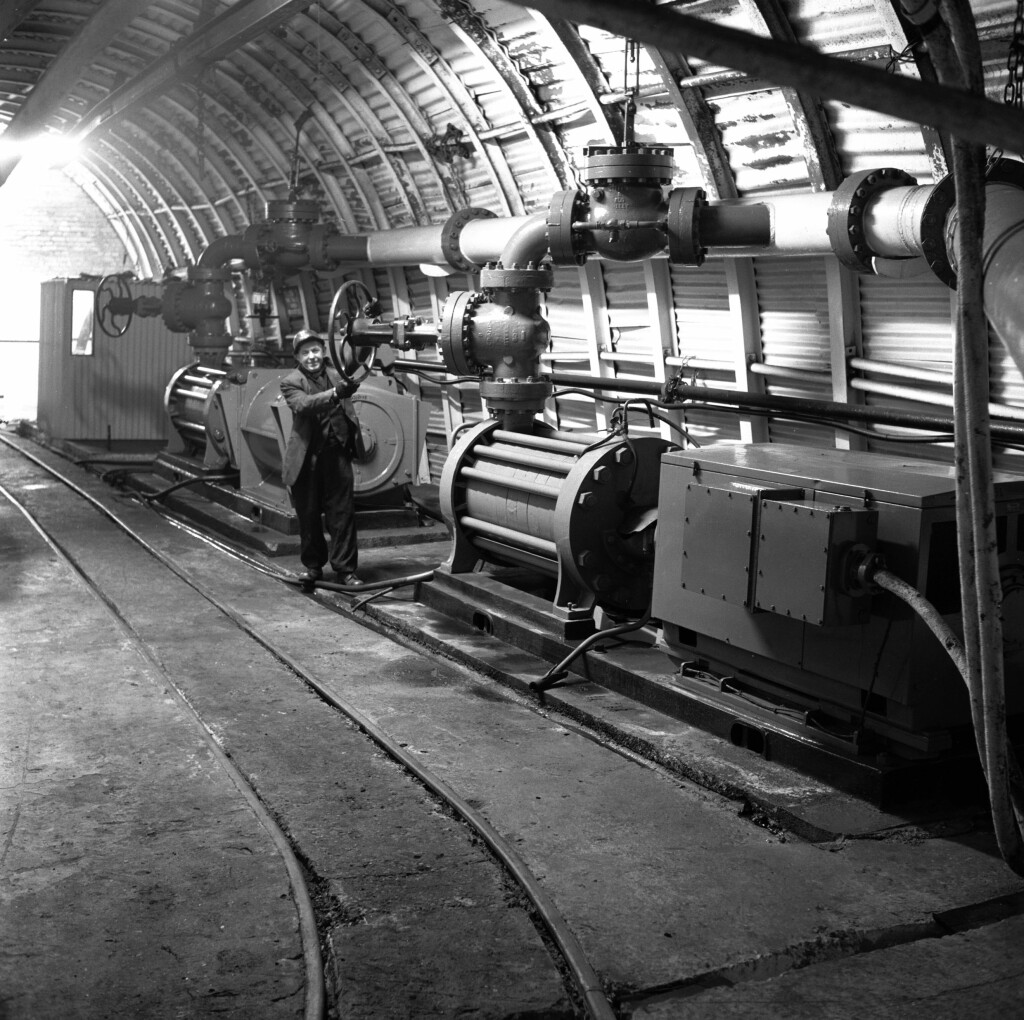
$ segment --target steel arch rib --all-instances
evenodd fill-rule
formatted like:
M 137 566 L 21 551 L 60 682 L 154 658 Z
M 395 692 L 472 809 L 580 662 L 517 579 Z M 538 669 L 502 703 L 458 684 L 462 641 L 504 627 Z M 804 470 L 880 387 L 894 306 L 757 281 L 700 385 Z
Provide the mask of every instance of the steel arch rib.
M 418 52 L 407 30 L 403 31 L 402 20 L 409 20 L 386 0 L 357 0 L 378 18 L 382 30 L 397 34 L 409 45 L 409 51 L 421 70 L 448 99 L 461 118 L 476 151 L 487 166 L 492 185 L 501 204 L 500 215 L 522 214 L 525 209 L 511 168 L 503 158 L 493 158 L 479 136 L 481 114 L 458 78 L 436 50 L 437 60 L 431 65 Z M 394 22 L 388 16 L 388 11 L 398 14 Z
M 169 235 L 161 222 L 152 205 L 130 178 L 121 164 L 127 162 L 120 154 L 115 151 L 105 155 L 103 151 L 104 145 L 95 145 L 91 151 L 93 156 L 101 160 L 109 173 L 121 181 L 124 189 L 134 197 L 135 201 L 132 207 L 142 222 L 142 213 L 152 225 L 152 231 L 146 231 L 160 240 L 159 247 L 176 266 L 182 264 L 188 253 L 180 247 L 180 240 Z M 148 182 L 143 176 L 142 181 L 148 186 Z M 129 167 L 134 171 L 129 162 Z

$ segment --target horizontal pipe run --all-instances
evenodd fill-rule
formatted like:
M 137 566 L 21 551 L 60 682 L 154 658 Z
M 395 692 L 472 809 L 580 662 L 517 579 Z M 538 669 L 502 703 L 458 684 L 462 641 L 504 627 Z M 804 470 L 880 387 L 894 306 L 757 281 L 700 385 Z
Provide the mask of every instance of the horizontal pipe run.
M 496 474 L 482 471 L 476 468 L 464 467 L 460 470 L 460 477 L 482 482 L 488 484 L 557 501 L 560 491 L 557 487 L 529 481 L 518 477 Z
M 420 361 L 409 359 L 396 359 L 391 363 L 390 367 L 398 370 L 414 372 L 434 372 L 440 374 L 450 374 L 448 369 L 442 362 Z
M 515 433 L 497 429 L 492 435 L 493 441 L 511 443 L 517 446 L 552 452 L 569 456 L 576 456 L 580 453 L 579 446 L 575 440 L 567 441 L 544 435 L 535 435 L 527 433 Z
M 606 378 L 568 373 L 551 372 L 546 374 L 549 381 L 556 386 L 576 387 L 584 389 L 613 390 L 617 392 L 638 394 L 657 397 L 661 394 L 662 384 L 655 380 L 647 380 Z
M 831 385 L 831 377 L 829 373 L 769 364 L 758 362 L 753 362 L 748 366 L 751 374 L 777 378 L 790 379 L 817 385 L 827 386 Z
M 205 426 L 201 424 L 178 418 L 173 421 L 175 428 L 200 433 L 205 436 L 206 432 Z
M 182 377 L 181 381 L 196 386 L 207 386 L 212 387 L 216 380 L 204 376 L 186 375 Z
M 722 246 L 753 246 L 762 247 L 770 243 L 772 235 L 771 212 L 765 204 L 740 205 L 719 203 L 710 205 L 699 210 L 699 233 L 701 245 L 705 247 Z
M 722 232 L 713 243 L 701 235 L 701 244 L 708 248 L 708 257 L 804 256 L 832 254 L 833 250 L 827 231 L 828 211 L 833 199 L 831 192 L 810 192 L 778 195 L 764 199 L 736 199 L 721 203 L 718 207 L 723 223 L 748 214 L 747 210 L 757 209 L 760 215 L 768 214 L 770 225 L 769 236 L 763 240 L 760 235 L 752 243 L 740 243 L 740 234 L 735 239 Z
M 200 391 L 192 389 L 175 388 L 172 394 L 176 397 L 192 398 L 204 401 L 209 397 L 212 390 L 210 389 Z
M 367 235 L 347 235 L 339 233 L 329 233 L 324 243 L 324 247 L 328 260 L 344 263 L 362 264 L 368 261 L 367 246 Z
M 953 383 L 953 376 L 951 372 L 918 368 L 894 363 L 882 362 L 871 359 L 853 357 L 848 360 L 848 366 L 855 370 L 884 375 L 935 383 L 951 387 Z
M 427 264 L 448 265 L 448 258 L 443 245 L 443 224 L 399 228 L 389 231 L 378 231 L 365 236 L 366 257 L 371 265 L 406 265 Z
M 613 351 L 602 351 L 599 355 L 599 360 L 614 363 L 619 362 L 652 365 L 653 361 L 652 356 L 638 353 L 621 353 Z
M 851 388 L 864 392 L 868 392 L 940 406 L 953 407 L 952 395 L 905 386 L 858 378 L 854 378 L 849 381 Z M 989 412 L 992 417 L 1024 422 L 1024 409 L 996 403 L 988 403 Z
M 564 470 L 567 475 L 573 463 L 567 460 L 562 464 L 551 461 L 551 455 L 543 456 L 523 451 L 509 450 L 492 446 L 479 445 L 473 448 L 473 454 L 478 459 L 486 459 L 537 470 L 555 471 Z
M 953 432 L 953 415 L 922 414 L 862 405 L 855 405 L 819 400 L 759 394 L 720 388 L 679 384 L 672 391 L 677 400 L 739 408 L 744 406 L 764 409 L 781 415 L 790 412 L 816 415 L 838 421 L 854 421 L 901 426 L 915 429 Z M 647 382 L 643 391 L 636 380 L 630 381 L 553 373 L 550 378 L 555 385 L 629 392 L 644 392 L 653 396 L 659 384 Z M 1024 440 L 1024 428 L 1014 423 L 993 423 L 992 435 L 1017 442 Z M 631 382 L 634 388 L 628 391 L 623 382 Z
M 735 374 L 735 367 L 730 363 L 692 357 L 670 356 L 665 358 L 666 366 L 721 372 Z
M 399 228 L 360 235 L 333 235 L 325 242 L 328 257 L 342 262 L 365 263 L 381 266 L 410 266 L 420 264 L 449 266 L 451 253 L 445 250 L 445 224 Z M 538 218 L 536 214 L 531 216 L 497 217 L 481 217 L 469 220 L 462 226 L 458 235 L 458 251 L 467 262 L 480 266 L 497 261 L 520 229 Z M 541 216 L 541 224 L 546 228 Z
M 926 205 L 934 190 L 933 186 L 891 188 L 876 194 L 865 206 L 863 225 L 865 242 L 872 253 L 888 258 L 913 258 L 923 255 L 922 222 Z
M 506 542 L 527 550 L 557 560 L 557 548 L 554 542 L 475 518 L 463 517 L 458 520 L 462 530 L 473 531 Z

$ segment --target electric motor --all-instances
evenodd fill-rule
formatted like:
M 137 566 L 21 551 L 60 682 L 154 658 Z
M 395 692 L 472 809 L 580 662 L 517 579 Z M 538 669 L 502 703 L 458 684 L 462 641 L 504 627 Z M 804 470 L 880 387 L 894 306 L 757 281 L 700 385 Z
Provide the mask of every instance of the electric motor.
M 504 431 L 496 420 L 474 427 L 459 440 L 446 463 L 440 486 L 441 508 L 454 533 L 454 547 L 448 567 L 453 573 L 471 571 L 481 560 L 498 564 L 524 566 L 558 579 L 553 608 L 566 617 L 587 615 L 596 604 L 613 614 L 640 615 L 649 605 L 652 583 L 653 545 L 660 457 L 671 445 L 658 437 L 624 437 L 558 432 L 536 420 L 531 432 Z

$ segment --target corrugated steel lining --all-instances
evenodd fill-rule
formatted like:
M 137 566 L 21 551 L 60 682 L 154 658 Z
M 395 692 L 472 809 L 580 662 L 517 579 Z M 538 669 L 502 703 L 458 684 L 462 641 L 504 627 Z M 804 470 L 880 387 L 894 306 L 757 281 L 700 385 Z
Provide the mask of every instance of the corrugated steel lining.
M 559 266 L 554 269 L 554 285 L 544 299 L 543 312 L 549 325 L 551 336 L 548 355 L 542 359 L 542 366 L 551 372 L 580 373 L 588 374 L 596 369 L 590 358 L 590 327 L 584 320 L 580 272 L 575 267 Z M 549 420 L 561 428 L 591 430 L 596 426 L 595 402 L 587 396 L 574 393 L 549 401 Z
M 533 132 L 517 131 L 487 139 L 481 143 L 489 156 L 506 162 L 515 179 L 524 213 L 546 209 L 552 192 L 558 189 L 558 182 L 547 160 L 540 154 Z M 481 63 L 478 55 L 462 47 L 456 47 L 447 55 L 452 68 L 472 94 L 483 115 L 482 128 L 495 128 L 517 119 L 521 120 L 529 114 L 516 107 L 505 85 L 496 78 L 492 67 Z M 438 134 L 443 134 L 447 125 L 440 125 Z
M 716 113 L 716 122 L 736 180 L 736 186 L 740 195 L 776 192 L 807 187 L 809 179 L 803 142 L 796 129 L 791 112 L 779 90 L 769 90 L 715 98 L 712 105 Z
M 668 375 L 680 374 L 687 384 L 732 388 L 735 384 L 735 373 L 732 367 L 733 353 L 741 343 L 736 334 L 737 325 L 731 311 L 725 260 L 707 260 L 700 268 L 676 266 L 670 268 L 675 329 L 672 356 L 682 358 L 682 365 L 670 365 Z M 693 441 L 705 445 L 712 442 L 739 441 L 739 418 L 734 413 L 706 411 L 697 405 L 685 412 L 683 419 Z M 708 367 L 712 362 L 722 366 L 720 370 Z
M 879 361 L 921 365 L 928 368 L 951 370 L 952 328 L 950 291 L 930 273 L 921 276 L 901 280 L 863 274 L 857 278 L 859 283 L 863 357 Z
M 831 362 L 828 296 L 824 259 L 818 258 L 781 259 L 777 258 L 758 258 L 754 262 L 760 313 L 762 360 L 767 365 L 822 373 L 821 385 L 768 375 L 765 380 L 765 391 L 771 395 L 828 400 Z M 773 419 L 768 429 L 772 441 L 819 445 L 827 434 L 831 440 L 831 431 L 811 424 Z
M 768 364 L 828 373 L 831 367 L 828 298 L 824 258 L 809 257 L 796 259 L 760 258 L 753 260 L 760 308 L 761 340 L 763 360 Z
M 589 144 L 611 141 L 607 123 L 598 101 L 580 70 L 566 56 L 563 44 L 542 16 L 528 9 L 503 3 L 478 0 L 472 5 L 486 20 L 528 80 L 545 117 L 553 118 L 541 130 L 554 130 L 569 160 L 577 170 L 582 164 L 582 149 Z M 506 123 L 525 116 L 521 111 L 504 110 Z M 533 208 L 533 202 L 527 201 L 527 209 Z
M 932 183 L 933 176 L 931 163 L 924 149 L 920 125 L 841 103 L 827 102 L 825 106 L 837 149 L 842 155 L 842 167 L 844 174 L 849 175 L 865 170 L 887 167 L 894 167 L 910 174 L 921 184 Z
M 552 352 L 556 354 L 583 352 L 585 356 L 587 338 L 589 331 L 583 320 L 581 284 L 578 271 L 573 267 L 558 266 L 554 268 L 553 286 L 545 298 L 546 317 L 550 327 Z
M 612 332 L 612 342 L 615 353 L 627 356 L 632 360 L 619 362 L 620 370 L 630 371 L 634 359 L 639 358 L 649 364 L 662 354 L 660 344 L 656 348 L 651 328 L 643 263 L 618 264 L 609 262 L 601 263 L 609 327 Z
M 725 261 L 716 259 L 707 261 L 699 268 L 672 266 L 671 271 L 673 306 L 676 340 L 674 354 L 686 359 L 721 362 L 731 370 L 734 324 L 730 307 Z
M 1015 407 L 1024 407 L 1024 377 L 1021 364 L 1022 356 L 1019 352 L 1016 360 L 994 330 L 989 330 L 990 381 L 991 401 Z
M 888 41 L 880 30 L 876 3 L 872 0 L 842 0 L 841 4 L 833 0 L 782 0 L 786 15 L 798 41 L 826 53 L 839 53 L 876 46 Z

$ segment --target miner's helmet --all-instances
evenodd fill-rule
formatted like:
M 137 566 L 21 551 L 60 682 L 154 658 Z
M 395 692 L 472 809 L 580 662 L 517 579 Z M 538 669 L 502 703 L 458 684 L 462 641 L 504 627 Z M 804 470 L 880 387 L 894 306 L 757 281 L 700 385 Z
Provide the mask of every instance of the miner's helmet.
M 298 355 L 300 349 L 303 345 L 311 342 L 315 342 L 321 345 L 324 344 L 323 338 L 315 331 L 308 329 L 302 329 L 294 334 L 292 341 L 293 354 Z

